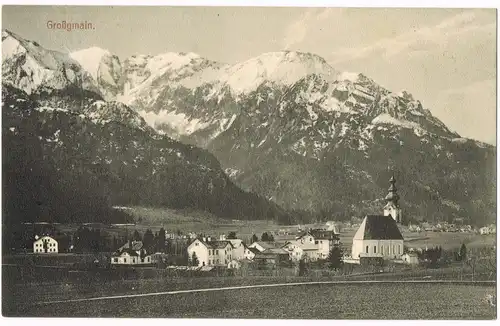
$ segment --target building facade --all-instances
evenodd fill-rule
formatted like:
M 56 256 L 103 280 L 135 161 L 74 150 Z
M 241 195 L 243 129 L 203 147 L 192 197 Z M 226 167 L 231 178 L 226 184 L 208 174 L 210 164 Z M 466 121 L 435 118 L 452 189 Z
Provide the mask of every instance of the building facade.
M 233 259 L 233 247 L 230 241 L 212 241 L 211 238 L 209 242 L 207 238 L 198 238 L 193 241 L 187 248 L 189 259 L 192 259 L 194 253 L 198 260 L 198 266 L 227 266 Z
M 129 241 L 112 254 L 111 259 L 111 265 L 149 265 L 153 264 L 152 254 L 148 253 L 144 246 L 142 241 Z
M 43 236 L 39 238 L 37 237 L 36 237 L 34 242 L 33 243 L 33 252 L 36 254 L 43 254 L 47 253 L 52 254 L 58 253 L 58 242 L 53 238 L 49 236 Z

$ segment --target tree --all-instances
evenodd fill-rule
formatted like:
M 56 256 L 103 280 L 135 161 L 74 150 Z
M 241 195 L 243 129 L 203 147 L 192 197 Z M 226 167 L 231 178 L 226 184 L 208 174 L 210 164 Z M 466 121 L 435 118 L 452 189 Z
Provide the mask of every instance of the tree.
M 151 251 L 149 250 L 153 249 L 154 243 L 154 236 L 151 230 L 149 229 L 144 233 L 143 240 L 143 246 L 146 250 Z
M 274 242 L 274 236 L 272 234 L 268 234 L 268 241 L 270 242 Z
M 460 248 L 459 255 L 459 260 L 461 261 L 465 261 L 466 259 L 467 253 L 467 249 L 465 243 L 463 243 Z
M 254 233 L 251 239 L 251 243 L 258 242 L 258 238 Z
M 162 253 L 165 252 L 166 233 L 165 229 L 163 228 L 161 228 L 158 234 L 157 241 L 156 240 L 157 251 Z
M 342 250 L 340 246 L 341 245 L 334 245 L 331 249 L 327 258 L 328 262 L 329 268 L 337 270 L 338 269 L 342 266 L 343 262 L 342 255 L 343 257 Z
M 197 256 L 196 253 L 197 252 L 193 252 L 191 259 L 191 265 L 193 266 L 197 266 L 199 265 L 199 261 Z
M 304 258 L 303 258 L 299 260 L 298 270 L 299 276 L 303 276 L 306 272 L 306 264 Z
M 237 239 L 237 237 L 236 232 L 232 231 L 228 233 L 227 238 L 228 239 Z
M 133 236 L 132 240 L 135 241 L 141 241 L 141 236 L 140 234 L 136 229 L 133 234 Z
M 269 240 L 269 236 L 267 232 L 264 232 L 261 237 L 261 241 L 266 242 L 270 241 Z

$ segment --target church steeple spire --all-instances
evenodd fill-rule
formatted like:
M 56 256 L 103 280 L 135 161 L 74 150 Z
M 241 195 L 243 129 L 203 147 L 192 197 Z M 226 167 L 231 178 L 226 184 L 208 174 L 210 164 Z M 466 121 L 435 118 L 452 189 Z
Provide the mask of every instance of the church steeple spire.
M 390 178 L 389 182 L 390 182 L 389 192 L 385 198 L 386 201 L 389 202 L 393 202 L 395 206 L 398 206 L 399 196 L 397 193 L 397 189 L 395 185 L 396 181 L 394 175 Z
M 401 216 L 402 214 L 398 202 L 400 198 L 397 192 L 397 189 L 395 185 L 396 181 L 394 175 L 389 179 L 390 185 L 388 191 L 389 191 L 385 198 L 386 202 L 387 202 L 384 208 L 384 216 L 391 216 L 397 223 L 401 223 Z

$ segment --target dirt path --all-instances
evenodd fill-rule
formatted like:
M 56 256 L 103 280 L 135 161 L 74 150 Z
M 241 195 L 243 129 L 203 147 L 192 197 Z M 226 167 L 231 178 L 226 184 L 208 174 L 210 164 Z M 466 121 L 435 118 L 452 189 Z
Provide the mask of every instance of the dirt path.
M 356 284 L 363 283 L 367 284 L 372 283 L 434 283 L 447 284 L 445 283 L 454 284 L 495 284 L 495 282 L 489 281 L 466 281 L 444 280 L 404 280 L 398 281 L 376 280 L 344 281 L 328 281 L 306 282 L 287 283 L 267 284 L 257 285 L 235 286 L 199 289 L 181 290 L 136 294 L 131 294 L 111 296 L 105 296 L 89 298 L 73 299 L 50 301 L 34 303 L 37 305 L 42 305 L 60 303 L 78 302 L 119 299 L 156 296 L 182 294 L 191 293 L 208 292 L 232 290 L 236 290 L 256 288 L 281 287 L 288 286 L 313 285 L 328 284 Z

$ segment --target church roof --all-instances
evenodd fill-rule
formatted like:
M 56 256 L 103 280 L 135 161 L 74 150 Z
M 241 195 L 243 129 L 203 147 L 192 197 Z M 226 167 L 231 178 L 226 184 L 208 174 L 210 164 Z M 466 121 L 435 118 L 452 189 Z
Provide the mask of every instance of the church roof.
M 367 215 L 364 219 L 355 235 L 353 239 L 356 240 L 403 240 L 403 237 L 400 232 L 396 222 L 391 216 L 375 215 Z

